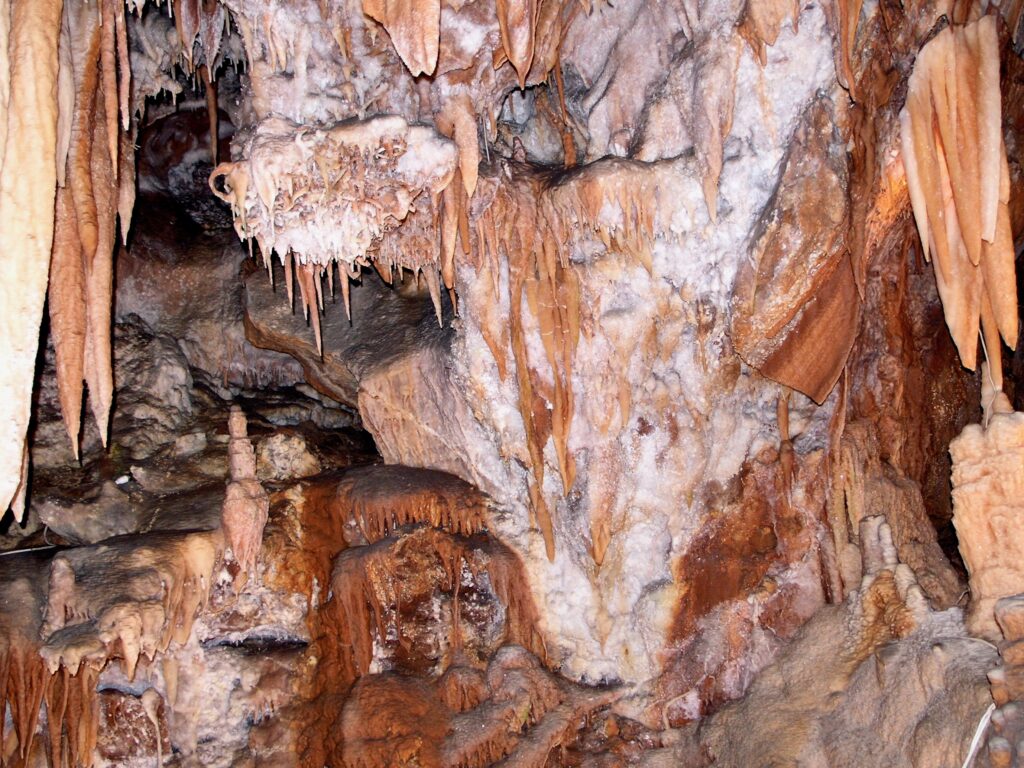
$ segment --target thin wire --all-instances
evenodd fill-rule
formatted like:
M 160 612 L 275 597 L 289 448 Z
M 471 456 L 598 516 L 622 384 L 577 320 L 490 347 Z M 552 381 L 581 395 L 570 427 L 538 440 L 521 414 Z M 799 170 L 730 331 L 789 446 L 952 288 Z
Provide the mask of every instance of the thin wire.
M 996 706 L 993 702 L 986 710 L 980 720 L 971 743 L 969 751 L 961 768 L 971 768 L 979 750 L 985 733 L 986 732 Z

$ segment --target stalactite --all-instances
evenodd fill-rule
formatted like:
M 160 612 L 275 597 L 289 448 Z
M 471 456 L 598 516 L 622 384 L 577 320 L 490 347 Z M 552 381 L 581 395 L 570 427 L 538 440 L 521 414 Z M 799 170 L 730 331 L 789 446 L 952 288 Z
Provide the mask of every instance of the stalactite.
M 313 301 L 314 283 L 324 267 L 337 260 L 347 275 L 371 263 L 422 272 L 432 288 L 436 283 L 438 243 L 433 199 L 451 184 L 459 160 L 456 146 L 427 128 L 409 125 L 399 117 L 376 118 L 357 124 L 339 124 L 326 129 L 312 129 L 273 117 L 260 123 L 242 153 L 245 161 L 219 164 L 209 180 L 215 194 L 231 205 L 239 237 L 256 239 L 266 260 L 276 251 L 288 267 L 289 253 L 298 259 L 300 290 Z M 385 235 L 402 226 L 402 242 L 398 244 Z M 316 312 L 310 317 L 315 333 L 320 325 Z M 434 290 L 435 304 L 440 314 L 440 290 Z M 311 305 L 304 300 L 303 308 L 308 311 Z
M 769 2 L 760 2 L 748 0 L 738 31 L 754 52 L 763 68 L 767 62 L 766 46 L 772 46 L 777 39 L 783 23 L 788 19 L 796 29 L 800 13 L 800 5 L 792 0 L 773 0 Z
M 207 109 L 212 162 L 216 167 L 218 163 L 219 147 L 219 121 L 216 84 L 209 66 L 204 64 L 199 69 L 200 78 L 203 86 Z
M 520 87 L 524 87 L 533 61 L 537 20 L 541 5 L 540 0 L 496 0 L 496 8 L 504 55 L 515 69 L 518 75 Z
M 20 633 L 5 636 L 0 647 L 0 729 L 6 731 L 6 725 L 3 719 L 8 706 L 14 733 L 17 739 L 17 758 L 14 765 L 26 765 L 34 739 L 40 708 L 48 689 L 50 677 L 43 661 L 38 654 L 38 645 Z M 7 630 L 10 634 L 15 629 L 11 627 Z
M 5 43 L 0 78 L 0 122 L 6 123 L 2 143 L 2 174 L 0 182 L 0 279 L 4 294 L 3 326 L 0 332 L 0 358 L 5 362 L 0 385 L 0 421 L 3 431 L 0 441 L 0 509 L 13 504 L 16 517 L 23 515 L 16 498 L 22 502 L 27 460 L 26 432 L 28 425 L 40 325 L 48 280 L 56 182 L 58 58 L 62 0 L 16 0 L 4 6 L 4 16 L 9 12 L 10 28 L 0 32 L 0 43 Z
M 119 111 L 120 91 L 118 85 L 116 27 L 117 5 L 123 7 L 121 0 L 100 0 L 100 22 L 102 30 L 100 51 L 102 80 L 102 110 L 105 122 L 108 156 L 113 164 L 113 176 L 117 176 L 117 163 L 119 147 Z
M 66 179 L 66 187 L 58 188 L 53 240 L 50 290 L 50 312 L 58 364 L 57 377 L 62 409 L 73 449 L 77 455 L 83 378 L 89 389 L 92 414 L 105 442 L 113 393 L 113 381 L 110 337 L 115 226 L 120 211 L 122 238 L 126 238 L 134 202 L 134 130 L 122 137 L 118 113 L 126 105 L 128 73 L 125 67 L 123 8 L 110 0 L 103 0 L 99 7 L 69 2 L 64 10 L 60 59 L 75 75 L 61 72 L 64 94 L 60 124 L 62 132 L 57 151 L 62 152 L 63 136 L 67 135 L 66 172 L 57 175 Z M 120 120 L 129 121 L 130 115 L 123 111 Z
M 113 369 L 111 337 L 113 296 L 113 262 L 116 239 L 117 183 L 114 158 L 110 156 L 103 123 L 96 119 L 93 123 L 92 150 L 90 160 L 91 185 L 96 213 L 96 248 L 92 254 L 83 254 L 85 273 L 85 291 L 84 298 L 87 309 L 87 326 L 84 365 L 85 380 L 89 389 L 91 410 L 99 430 L 102 442 L 106 444 L 110 411 L 113 399 Z M 97 90 L 94 111 L 99 111 L 105 98 L 106 86 L 102 82 Z
M 909 81 L 906 105 L 900 115 L 903 158 L 914 215 L 926 259 L 934 259 L 935 276 L 948 327 L 966 368 L 975 369 L 980 320 L 991 306 L 991 322 L 987 340 L 994 339 L 993 324 L 1010 348 L 1016 347 L 1018 328 L 1014 254 L 1008 214 L 1009 184 L 1005 147 L 1002 142 L 998 40 L 995 17 L 990 15 L 963 27 L 944 29 L 922 48 Z M 992 360 L 1001 355 L 1000 344 L 986 344 L 986 352 Z
M 489 509 L 488 498 L 475 487 L 452 475 L 438 471 L 398 466 L 383 466 L 350 470 L 338 483 L 333 499 L 335 507 L 350 515 L 367 541 L 373 543 L 391 535 L 397 528 L 422 522 L 460 536 L 471 536 L 485 528 Z
M 454 666 L 432 684 L 399 675 L 374 675 L 362 679 L 355 685 L 343 711 L 340 725 L 345 739 L 341 764 L 346 768 L 381 768 L 409 762 L 428 768 L 481 768 L 497 765 L 543 768 L 558 747 L 572 741 L 588 715 L 614 702 L 620 694 L 613 689 L 589 690 L 558 680 L 523 648 L 512 645 L 501 648 L 484 671 Z
M 85 349 L 86 307 L 81 298 L 85 292 L 85 278 L 81 256 L 81 247 L 70 189 L 66 187 L 57 189 L 55 224 L 50 270 L 49 306 L 50 330 L 53 337 L 56 357 L 56 376 L 61 408 L 73 452 L 77 459 L 83 395 L 82 385 Z
M 705 80 L 719 83 L 715 88 L 705 88 L 695 87 L 692 94 L 686 94 L 692 101 L 691 109 L 693 130 L 698 139 L 694 145 L 701 173 L 705 200 L 710 218 L 713 222 L 717 220 L 717 207 L 718 185 L 724 157 L 724 143 L 731 130 L 735 103 L 735 90 L 741 44 L 734 39 L 716 46 L 715 54 L 701 61 L 701 71 L 696 76 L 698 83 Z
M 847 89 L 854 100 L 858 98 L 857 85 L 854 81 L 852 58 L 863 0 L 835 0 L 835 12 L 838 17 L 835 21 L 838 28 L 838 42 L 835 52 L 837 78 L 842 86 Z
M 439 48 L 441 0 L 363 0 L 362 7 L 366 14 L 383 25 L 389 34 L 397 52 L 413 76 L 422 74 L 431 75 L 436 70 Z

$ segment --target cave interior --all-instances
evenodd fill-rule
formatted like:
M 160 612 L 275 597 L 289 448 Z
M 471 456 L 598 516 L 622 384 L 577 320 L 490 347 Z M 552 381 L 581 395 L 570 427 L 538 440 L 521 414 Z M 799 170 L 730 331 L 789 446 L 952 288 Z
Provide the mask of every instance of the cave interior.
M 0 767 L 607 768 L 629 766 L 996 768 L 1024 764 L 1024 358 L 1015 263 L 1024 250 L 1024 0 L 0 0 L 0 531 Z

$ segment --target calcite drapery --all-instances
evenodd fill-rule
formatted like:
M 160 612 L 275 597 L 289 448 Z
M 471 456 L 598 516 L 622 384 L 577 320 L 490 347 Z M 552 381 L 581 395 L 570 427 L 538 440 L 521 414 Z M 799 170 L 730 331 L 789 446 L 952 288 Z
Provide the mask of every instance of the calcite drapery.
M 811 107 L 793 141 L 775 197 L 761 220 L 750 258 L 738 275 L 733 302 L 732 340 L 739 354 L 766 376 L 806 394 L 820 404 L 832 390 L 844 367 L 856 333 L 860 306 L 845 235 L 849 214 L 846 190 L 849 176 L 830 104 L 822 100 Z

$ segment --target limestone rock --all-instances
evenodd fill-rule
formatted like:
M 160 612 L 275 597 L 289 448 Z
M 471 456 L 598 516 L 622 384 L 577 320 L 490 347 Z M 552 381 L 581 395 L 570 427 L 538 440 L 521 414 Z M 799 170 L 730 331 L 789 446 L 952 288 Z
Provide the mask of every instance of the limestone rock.
M 823 609 L 799 631 L 791 644 L 760 675 L 743 701 L 728 705 L 695 729 L 676 754 L 687 765 L 797 764 L 817 767 L 883 765 L 930 766 L 963 764 L 977 724 L 990 702 L 984 675 L 996 656 L 993 648 L 967 635 L 960 610 L 930 611 L 909 567 L 898 562 L 889 529 L 880 518 L 867 518 L 860 527 L 865 549 L 863 584 L 843 604 Z
M 310 451 L 304 439 L 298 435 L 276 434 L 259 442 L 256 452 L 257 460 L 257 476 L 264 481 L 276 481 L 296 479 L 317 474 L 321 469 L 321 464 L 315 454 Z
M 361 284 L 351 288 L 351 321 L 334 296 L 330 297 L 321 324 L 323 355 L 318 352 L 307 322 L 285 301 L 281 287 L 286 279 L 281 265 L 274 265 L 274 285 L 265 276 L 256 270 L 245 277 L 244 300 L 246 336 L 255 346 L 289 354 L 301 364 L 305 380 L 326 397 L 353 407 L 357 403 L 359 381 L 372 370 L 419 348 L 443 344 L 451 335 L 451 327 L 439 328 L 429 298 L 416 288 L 416 279 L 408 273 L 392 289 L 373 273 L 364 274 Z

